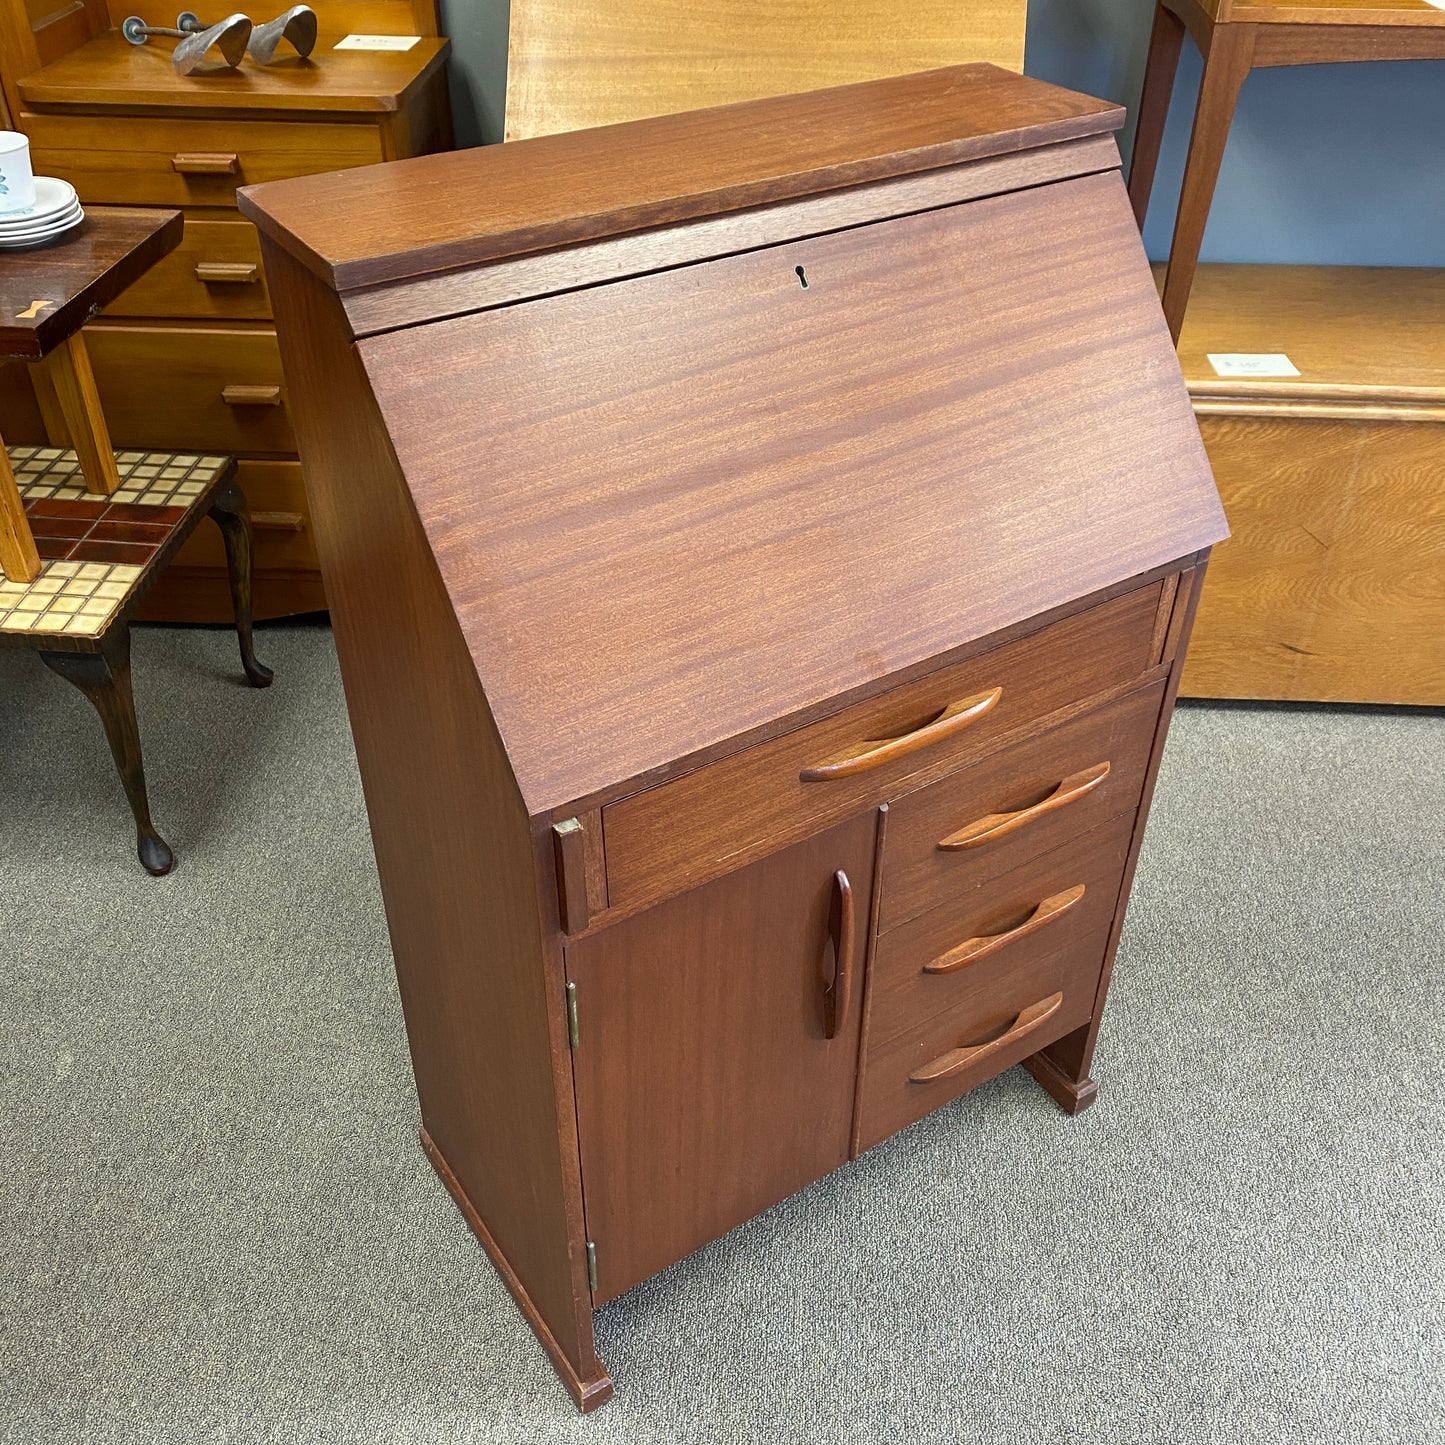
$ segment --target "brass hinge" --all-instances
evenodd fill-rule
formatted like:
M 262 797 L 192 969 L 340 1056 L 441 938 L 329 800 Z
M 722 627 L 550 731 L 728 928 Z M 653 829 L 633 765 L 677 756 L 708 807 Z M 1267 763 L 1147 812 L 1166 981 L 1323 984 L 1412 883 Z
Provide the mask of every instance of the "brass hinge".
M 589 1286 L 593 1294 L 597 1289 L 597 1279 L 596 1248 L 595 1243 L 589 1240 L 586 1245 L 587 1262 Z
M 566 985 L 566 1000 L 569 1042 L 571 1047 L 575 1050 L 579 1042 L 579 1032 L 575 983 L 569 981 Z

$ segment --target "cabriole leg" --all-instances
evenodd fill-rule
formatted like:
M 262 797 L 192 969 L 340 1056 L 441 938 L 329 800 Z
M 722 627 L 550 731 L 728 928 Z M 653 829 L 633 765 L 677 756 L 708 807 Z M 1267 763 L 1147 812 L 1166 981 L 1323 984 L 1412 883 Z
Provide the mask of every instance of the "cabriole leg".
M 168 873 L 174 865 L 174 853 L 157 832 L 150 817 L 140 741 L 131 686 L 129 628 L 118 627 L 97 652 L 39 652 L 41 662 L 80 690 L 94 706 L 100 717 L 136 823 L 138 855 L 143 867 L 156 877 Z
M 244 671 L 249 682 L 255 688 L 268 688 L 274 677 L 272 670 L 257 661 L 254 653 L 252 631 L 252 530 L 249 510 L 244 494 L 234 480 L 229 480 L 214 494 L 210 506 L 210 515 L 221 530 L 225 547 L 236 628 Z

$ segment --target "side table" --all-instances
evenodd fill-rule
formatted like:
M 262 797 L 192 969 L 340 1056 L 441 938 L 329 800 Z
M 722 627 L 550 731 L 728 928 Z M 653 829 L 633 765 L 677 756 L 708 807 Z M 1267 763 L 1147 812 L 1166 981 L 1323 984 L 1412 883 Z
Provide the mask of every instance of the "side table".
M 236 483 L 233 457 L 138 451 L 113 452 L 95 389 L 80 328 L 88 318 L 176 245 L 181 235 L 180 213 L 120 209 L 91 211 L 80 227 L 53 245 L 0 258 L 0 358 L 36 362 L 38 394 L 48 386 L 73 447 L 0 447 L 0 646 L 35 649 L 42 662 L 82 691 L 100 714 L 135 821 L 140 862 L 153 875 L 169 872 L 175 857 L 151 821 L 130 677 L 130 621 L 135 609 L 171 556 L 205 515 L 214 518 L 223 534 L 243 667 L 252 686 L 267 687 L 273 676 L 254 656 L 251 631 L 251 527 L 245 499 Z
M 1157 0 L 1129 177 L 1129 193 L 1137 221 L 1143 229 L 1184 34 L 1187 28 L 1204 56 L 1204 66 L 1161 304 L 1172 336 L 1178 342 L 1236 101 L 1244 80 L 1253 68 L 1344 62 L 1445 58 L 1445 10 L 1421 0 L 1170 0 Z

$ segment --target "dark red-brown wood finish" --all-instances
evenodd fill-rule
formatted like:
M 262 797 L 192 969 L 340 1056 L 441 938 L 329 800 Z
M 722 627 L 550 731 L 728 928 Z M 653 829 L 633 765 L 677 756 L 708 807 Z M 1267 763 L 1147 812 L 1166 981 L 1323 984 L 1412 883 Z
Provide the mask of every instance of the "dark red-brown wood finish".
M 261 229 L 396 958 L 429 1154 L 583 1410 L 612 1392 L 593 1345 L 592 1308 L 997 1071 L 1022 1060 L 1066 1109 L 1093 1099 L 1088 1069 L 1205 553 L 1224 524 L 1109 141 L 1117 109 L 978 65 L 264 188 L 240 196 Z

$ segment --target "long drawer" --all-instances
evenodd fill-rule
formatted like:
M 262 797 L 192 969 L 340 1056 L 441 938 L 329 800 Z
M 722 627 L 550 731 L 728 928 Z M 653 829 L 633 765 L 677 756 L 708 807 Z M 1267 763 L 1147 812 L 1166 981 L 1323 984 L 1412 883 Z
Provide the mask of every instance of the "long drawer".
M 261 264 L 258 233 L 248 221 L 186 218 L 181 245 L 162 259 L 105 309 L 105 316 L 215 320 L 268 320 L 272 313 Z
M 381 162 L 383 158 L 380 132 L 374 123 L 312 122 L 23 113 L 22 129 L 29 135 L 35 172 L 70 180 L 84 202 L 145 205 L 235 206 L 235 190 L 245 185 Z
M 101 323 L 86 329 L 87 344 L 113 442 L 116 446 L 216 452 L 295 454 L 296 444 L 285 402 L 284 383 L 274 329 L 257 327 L 150 326 Z
M 1160 682 L 1013 747 L 901 799 L 891 807 L 885 839 L 879 931 L 895 928 L 946 898 L 966 893 L 1139 804 L 1163 694 Z
M 860 1077 L 858 1147 L 865 1149 L 1084 1024 L 1091 1018 L 1134 820 L 1132 813 L 957 901 L 950 903 L 879 939 L 869 988 L 868 1039 Z M 1030 928 L 1042 904 L 1053 902 L 1055 913 Z M 926 973 L 927 965 L 954 965 L 952 972 Z
M 1137 678 L 1148 667 L 1162 584 L 1153 583 L 823 720 L 611 805 L 603 813 L 608 893 L 613 906 L 627 906 L 713 877 L 764 841 L 787 841 L 983 757 L 1050 713 Z

